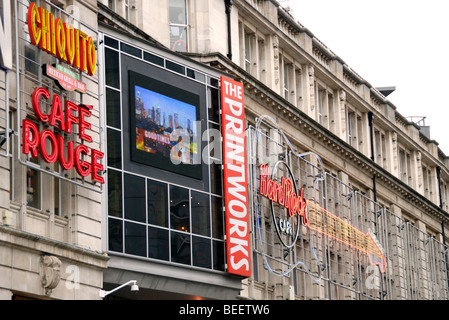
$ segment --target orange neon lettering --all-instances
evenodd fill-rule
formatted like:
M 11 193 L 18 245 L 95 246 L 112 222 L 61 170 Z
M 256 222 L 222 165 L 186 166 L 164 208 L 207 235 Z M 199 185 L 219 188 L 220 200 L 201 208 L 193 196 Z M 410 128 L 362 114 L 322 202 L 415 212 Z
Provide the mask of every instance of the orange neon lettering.
M 90 36 L 88 40 L 87 57 L 87 68 L 88 74 L 92 76 L 95 74 L 97 65 L 97 57 L 95 45 L 93 40 Z
M 80 30 L 78 29 L 74 29 L 75 35 L 75 48 L 74 46 L 75 52 L 75 57 L 73 62 L 73 66 L 77 68 L 80 68 L 81 63 L 80 50 Z
M 39 25 L 41 32 L 41 39 L 39 43 L 39 48 L 41 49 L 49 52 L 51 48 L 51 38 L 49 12 L 41 7 L 38 8 L 39 11 L 40 19 L 41 20 Z
M 60 18 L 56 19 L 54 14 L 41 7 L 37 7 L 36 3 L 32 2 L 29 6 L 27 14 L 27 21 L 30 38 L 32 44 L 49 53 L 56 56 L 60 60 L 67 62 L 68 64 L 85 72 L 92 76 L 96 73 L 97 57 L 95 44 L 92 38 L 85 33 L 62 22 Z
M 75 30 L 68 25 L 64 23 L 64 28 L 66 36 L 66 51 L 65 49 L 66 57 L 66 62 L 71 65 L 73 64 L 75 55 Z
M 37 7 L 35 3 L 33 1 L 29 6 L 27 17 L 29 34 L 30 35 L 31 43 L 34 45 L 38 45 L 40 41 L 41 37 L 41 29 L 35 26 L 37 22 L 40 26 L 41 20 L 41 18 Z
M 54 14 L 50 13 L 48 14 L 49 18 L 50 30 L 51 38 L 50 47 L 52 48 L 48 48 L 49 53 L 56 55 L 56 36 L 55 23 L 55 19 Z
M 88 37 L 85 33 L 80 31 L 80 46 L 79 50 L 80 54 L 80 67 L 79 67 L 81 71 L 87 71 L 87 43 Z
M 66 61 L 66 52 L 65 54 L 66 48 L 66 35 L 65 33 L 63 24 L 61 19 L 59 18 L 55 20 L 55 24 L 56 48 L 56 55 L 58 59 Z

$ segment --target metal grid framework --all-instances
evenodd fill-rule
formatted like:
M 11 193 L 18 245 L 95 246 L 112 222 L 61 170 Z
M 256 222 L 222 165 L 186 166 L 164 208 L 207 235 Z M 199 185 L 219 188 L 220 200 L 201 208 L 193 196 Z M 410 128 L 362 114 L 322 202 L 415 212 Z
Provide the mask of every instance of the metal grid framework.
M 74 140 L 74 147 L 83 144 L 90 149 L 95 149 L 104 153 L 102 113 L 99 103 L 99 90 L 92 91 L 92 88 L 102 87 L 97 76 L 100 72 L 101 55 L 97 54 L 97 68 L 96 75 L 92 76 L 75 69 L 71 68 L 81 82 L 85 83 L 87 88 L 86 93 L 80 93 L 76 91 L 64 91 L 51 79 L 44 76 L 42 68 L 44 64 L 50 65 L 59 64 L 67 66 L 67 64 L 60 62 L 57 57 L 49 54 L 31 43 L 27 22 L 27 12 L 31 1 L 23 0 L 14 1 L 15 26 L 15 43 L 16 85 L 17 95 L 15 119 L 15 130 L 17 134 L 15 146 L 19 163 L 35 170 L 57 178 L 86 188 L 92 191 L 101 193 L 103 188 L 102 184 L 91 180 L 90 176 L 85 178 L 77 175 L 75 169 L 68 171 L 61 169 L 59 165 L 45 163 L 41 158 L 37 159 L 21 153 L 22 135 L 22 119 L 28 119 L 32 121 L 38 126 L 39 132 L 46 129 L 50 129 L 56 134 L 61 134 L 66 142 Z M 77 125 L 72 126 L 72 133 L 59 132 L 57 125 L 53 128 L 46 124 L 38 121 L 33 111 L 31 100 L 33 91 L 40 87 L 45 87 L 52 97 L 47 100 L 41 98 L 39 104 L 44 114 L 49 114 L 53 95 L 60 95 L 63 104 L 66 99 L 76 104 L 93 105 L 92 114 L 88 120 L 92 128 L 87 132 L 94 140 L 90 143 L 79 138 Z M 75 4 L 72 9 L 73 15 L 48 1 L 40 0 L 34 1 L 38 7 L 43 7 L 50 12 L 57 18 L 61 18 L 63 22 L 83 32 L 89 36 L 97 43 L 98 37 L 98 31 L 80 21 L 78 16 L 80 11 Z M 83 161 L 91 162 L 90 155 L 83 155 Z M 47 146 L 47 150 L 51 150 L 51 146 Z M 100 164 L 105 160 L 99 159 Z
M 10 138 L 12 134 L 11 124 L 10 126 L 8 95 L 9 81 L 9 71 L 2 69 L 0 71 L 0 156 L 5 157 L 9 157 L 11 154 Z
M 248 151 L 250 191 L 252 207 L 253 275 L 255 282 L 290 288 L 298 299 L 379 299 L 391 300 L 402 299 L 449 299 L 448 256 L 448 247 L 401 217 L 397 216 L 387 208 L 374 201 L 337 177 L 325 171 L 318 156 L 309 153 L 297 154 L 286 137 L 274 122 L 258 119 L 260 125 L 247 129 L 249 145 Z M 290 250 L 282 245 L 276 232 L 271 212 L 271 202 L 259 194 L 259 165 L 264 164 L 273 164 L 280 159 L 287 161 L 293 173 L 298 189 L 304 186 L 304 196 L 308 201 L 312 201 L 365 234 L 369 229 L 374 233 L 382 247 L 386 260 L 386 272 L 382 274 L 377 266 L 371 265 L 367 255 L 353 247 L 351 243 L 343 243 L 328 235 L 317 232 L 302 225 L 295 245 Z

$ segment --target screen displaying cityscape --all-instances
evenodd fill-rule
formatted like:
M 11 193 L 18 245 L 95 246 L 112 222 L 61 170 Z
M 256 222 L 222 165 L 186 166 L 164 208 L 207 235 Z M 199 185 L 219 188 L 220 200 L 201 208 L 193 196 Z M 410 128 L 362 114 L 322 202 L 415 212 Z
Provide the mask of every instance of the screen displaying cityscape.
M 181 101 L 139 86 L 135 85 L 136 141 L 136 148 L 147 153 L 159 154 L 173 163 L 193 164 L 196 156 L 198 152 L 196 123 L 197 119 L 197 108 L 193 105 Z

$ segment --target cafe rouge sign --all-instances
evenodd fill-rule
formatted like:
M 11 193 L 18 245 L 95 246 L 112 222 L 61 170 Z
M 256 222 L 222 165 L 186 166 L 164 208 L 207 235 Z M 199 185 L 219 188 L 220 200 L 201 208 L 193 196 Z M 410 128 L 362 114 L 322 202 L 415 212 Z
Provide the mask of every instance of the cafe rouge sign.
M 39 154 L 45 162 L 50 163 L 58 162 L 63 169 L 68 170 L 75 168 L 79 175 L 86 178 L 90 175 L 92 180 L 104 184 L 104 178 L 99 175 L 104 169 L 102 164 L 97 161 L 105 156 L 103 153 L 97 150 L 88 148 L 85 144 L 80 144 L 75 147 L 75 143 L 73 140 L 66 143 L 64 136 L 61 134 L 55 134 L 51 129 L 46 129 L 40 132 L 37 125 L 32 121 L 28 119 L 23 119 L 22 124 L 22 152 L 37 158 Z M 69 134 L 72 132 L 72 124 L 78 124 L 78 138 L 87 142 L 93 142 L 92 138 L 87 131 L 91 129 L 91 124 L 86 120 L 92 115 L 91 111 L 93 107 L 89 105 L 78 105 L 66 99 L 63 105 L 60 95 L 54 95 L 51 100 L 51 110 L 49 114 L 43 113 L 40 104 L 40 98 L 42 97 L 46 100 L 50 100 L 51 96 L 47 89 L 41 87 L 34 90 L 32 97 L 32 105 L 35 116 L 43 123 L 47 124 L 54 127 L 58 127 L 59 131 Z M 90 155 L 91 161 L 89 162 L 83 160 L 84 156 Z M 67 148 L 67 157 L 65 151 Z
M 32 95 L 32 106 L 35 117 L 47 127 L 53 127 L 62 133 L 56 134 L 50 129 L 39 131 L 39 126 L 29 119 L 22 119 L 22 153 L 36 158 L 40 155 L 43 160 L 48 163 L 59 163 L 64 170 L 70 170 L 75 168 L 78 174 L 83 177 L 91 176 L 92 181 L 104 184 L 104 179 L 100 174 L 105 169 L 99 161 L 105 155 L 100 151 L 81 144 L 75 145 L 75 140 L 65 141 L 63 133 L 71 134 L 73 125 L 78 125 L 78 136 L 81 141 L 92 142 L 92 137 L 88 132 L 92 127 L 88 119 L 92 114 L 93 105 L 77 104 L 67 99 L 63 101 L 60 95 L 55 94 L 52 96 L 46 88 L 41 87 L 35 89 Z M 85 33 L 62 22 L 60 18 L 56 19 L 52 13 L 32 2 L 29 6 L 27 17 L 28 28 L 32 44 L 37 46 L 44 51 L 55 56 L 60 60 L 83 72 L 87 72 L 91 76 L 95 74 L 97 61 L 96 49 L 92 38 L 88 37 Z M 71 91 L 76 90 L 82 93 L 86 92 L 86 85 L 78 81 L 75 73 L 62 66 L 57 65 L 54 67 L 44 64 L 44 75 L 54 79 L 63 90 Z M 44 113 L 45 107 L 40 105 L 41 100 L 51 100 L 51 108 L 48 114 Z M 84 161 L 85 156 L 90 156 L 90 161 Z

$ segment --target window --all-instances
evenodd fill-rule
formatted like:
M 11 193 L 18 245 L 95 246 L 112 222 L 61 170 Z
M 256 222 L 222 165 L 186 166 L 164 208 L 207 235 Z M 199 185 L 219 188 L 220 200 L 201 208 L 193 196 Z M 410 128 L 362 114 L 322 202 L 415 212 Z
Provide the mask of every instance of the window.
M 352 146 L 354 146 L 354 133 L 355 129 L 354 124 L 354 117 L 355 113 L 351 111 L 349 111 L 347 116 L 348 132 L 348 143 Z
M 25 69 L 28 72 L 36 76 L 39 76 L 40 64 L 40 51 L 37 46 L 32 45 L 30 36 L 28 32 L 28 28 L 24 28 L 24 43 Z M 27 8 L 20 6 L 22 9 L 22 17 L 23 21 L 27 21 Z
M 187 0 L 169 0 L 170 37 L 170 48 L 174 51 L 184 52 L 188 52 L 188 30 L 187 7 Z
M 356 109 L 348 108 L 347 119 L 348 139 L 348 143 L 354 148 L 359 151 L 363 152 L 363 143 L 364 139 L 363 130 L 363 120 L 362 122 L 363 115 L 354 110 Z M 333 103 L 333 99 L 329 98 L 329 103 Z
M 332 95 L 328 91 L 325 87 L 318 84 L 316 84 L 316 97 L 317 111 L 316 109 L 317 115 L 316 113 L 318 123 L 319 123 L 326 128 L 329 129 L 329 113 L 332 108 L 329 103 L 333 103 Z
M 251 73 L 251 58 L 252 54 L 251 39 L 251 34 L 245 31 L 244 35 L 245 45 L 245 58 L 244 56 L 245 62 L 245 70 L 249 73 Z
M 325 100 L 324 102 L 325 92 L 323 89 L 319 89 L 318 92 L 317 98 L 318 110 L 317 109 L 318 115 L 318 123 L 323 124 L 324 112 L 324 106 Z
M 112 10 L 112 11 L 116 11 L 116 0 L 108 0 L 108 8 Z
M 290 68 L 289 63 L 288 63 L 284 61 L 284 67 L 283 71 L 284 75 L 284 87 L 283 89 L 284 97 L 288 102 L 289 100 L 289 95 L 290 89 L 289 91 L 290 85 Z
M 125 19 L 128 20 L 129 20 L 129 0 L 125 0 Z

